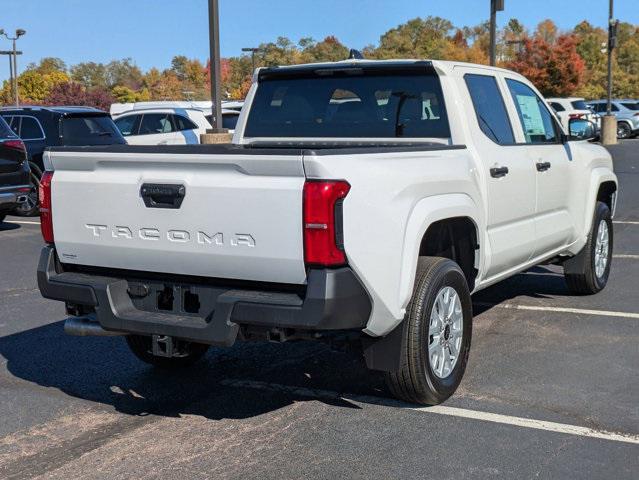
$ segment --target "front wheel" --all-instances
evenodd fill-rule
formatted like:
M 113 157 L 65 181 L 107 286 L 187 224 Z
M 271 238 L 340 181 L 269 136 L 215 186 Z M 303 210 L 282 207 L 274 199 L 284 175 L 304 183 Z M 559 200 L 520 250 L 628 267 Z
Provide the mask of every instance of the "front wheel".
M 604 202 L 597 202 L 590 232 L 585 246 L 576 256 L 566 261 L 564 265 L 565 278 L 570 291 L 577 294 L 588 295 L 597 293 L 605 288 L 609 277 L 613 250 L 613 224 L 609 207 Z
M 386 381 L 393 395 L 400 399 L 413 403 L 432 405 L 441 403 L 451 396 L 460 384 L 467 364 L 472 334 L 472 307 L 470 294 L 466 278 L 457 264 L 449 259 L 435 257 L 420 257 L 418 264 L 414 292 L 406 311 L 404 330 L 404 343 L 401 354 L 401 366 L 398 372 L 387 373 Z
M 171 340 L 175 348 L 171 352 L 170 356 L 161 356 L 154 354 L 153 343 L 153 339 L 151 336 L 133 335 L 127 335 L 126 341 L 131 351 L 136 357 L 144 362 L 159 368 L 166 369 L 176 369 L 189 367 L 202 358 L 206 353 L 209 347 L 208 345 L 178 340 Z

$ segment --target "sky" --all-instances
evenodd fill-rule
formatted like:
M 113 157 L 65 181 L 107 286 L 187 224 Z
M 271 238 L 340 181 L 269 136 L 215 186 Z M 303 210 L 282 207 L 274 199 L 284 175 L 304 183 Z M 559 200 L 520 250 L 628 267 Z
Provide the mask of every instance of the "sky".
M 130 57 L 143 70 L 153 67 L 168 68 L 173 55 L 182 55 L 203 60 L 208 58 L 208 0 L 0 0 L 0 27 L 9 32 L 22 27 L 28 33 L 18 41 L 18 48 L 24 52 L 19 61 L 22 66 L 48 56 L 60 57 L 69 65 L 85 61 L 105 62 Z M 310 36 L 319 41 L 329 35 L 335 35 L 351 49 L 377 43 L 382 33 L 412 18 L 432 15 L 447 18 L 457 26 L 475 25 L 488 19 L 490 0 L 220 0 L 220 43 L 223 56 L 240 55 L 242 47 L 252 47 L 284 35 L 295 41 Z M 585 19 L 599 27 L 607 24 L 608 0 L 505 0 L 506 10 L 498 14 L 498 23 L 501 27 L 513 16 L 530 28 L 546 18 L 551 18 L 562 29 L 568 29 Z M 639 25 L 639 0 L 615 0 L 615 17 Z M 8 57 L 0 58 L 0 79 L 9 78 Z M 2 50 L 10 48 L 10 42 L 2 38 L 0 44 Z

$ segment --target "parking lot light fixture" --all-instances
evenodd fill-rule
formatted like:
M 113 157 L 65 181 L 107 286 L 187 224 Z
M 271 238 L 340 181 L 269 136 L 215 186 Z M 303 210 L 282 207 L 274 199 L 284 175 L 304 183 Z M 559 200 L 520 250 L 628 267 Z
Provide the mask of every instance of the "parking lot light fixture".
M 13 87 L 15 98 L 15 106 L 19 107 L 18 75 L 17 64 L 17 52 L 16 43 L 17 39 L 26 34 L 26 30 L 22 29 L 16 29 L 14 37 L 12 37 L 2 30 L 2 34 L 9 40 L 11 40 L 13 45 L 12 51 L 12 55 L 13 63 L 12 61 L 13 81 Z
M 221 66 L 219 36 L 219 4 L 218 0 L 208 0 L 209 16 L 209 32 L 210 54 L 211 90 L 212 110 L 213 116 L 212 133 L 224 133 L 228 132 L 223 127 L 221 111 Z
M 241 48 L 242 52 L 251 53 L 252 68 L 252 72 L 254 72 L 256 67 L 255 57 L 256 53 L 260 51 L 260 48 L 252 47 L 243 47 L 245 48 Z

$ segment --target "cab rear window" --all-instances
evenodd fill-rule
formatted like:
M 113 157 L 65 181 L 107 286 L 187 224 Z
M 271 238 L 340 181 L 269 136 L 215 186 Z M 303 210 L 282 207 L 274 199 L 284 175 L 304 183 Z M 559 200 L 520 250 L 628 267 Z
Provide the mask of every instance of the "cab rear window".
M 252 104 L 245 131 L 245 137 L 346 138 L 450 138 L 450 129 L 439 78 L 434 74 L 423 73 L 389 74 L 382 72 L 364 74 L 355 70 L 351 73 L 341 72 L 335 75 L 307 75 L 262 79 Z
M 104 145 L 125 143 L 123 137 L 111 118 L 107 115 L 101 116 L 71 116 L 63 118 L 61 129 L 64 145 L 69 146 Z

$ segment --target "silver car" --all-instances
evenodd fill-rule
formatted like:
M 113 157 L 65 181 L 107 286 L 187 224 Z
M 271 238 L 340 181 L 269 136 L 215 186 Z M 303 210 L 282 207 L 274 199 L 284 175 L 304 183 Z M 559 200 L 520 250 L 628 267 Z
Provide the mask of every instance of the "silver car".
M 620 100 L 614 99 L 611 103 L 612 112 L 617 119 L 617 134 L 618 138 L 629 138 L 639 134 L 639 100 L 635 99 L 624 99 Z M 607 107 L 607 100 L 589 101 L 587 104 L 594 112 L 600 116 L 606 115 Z

